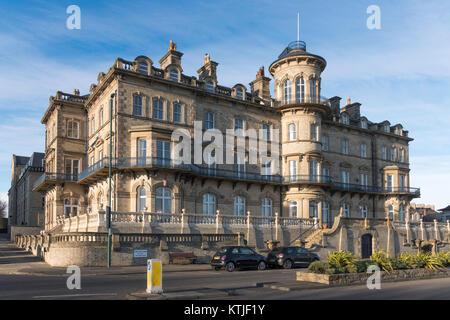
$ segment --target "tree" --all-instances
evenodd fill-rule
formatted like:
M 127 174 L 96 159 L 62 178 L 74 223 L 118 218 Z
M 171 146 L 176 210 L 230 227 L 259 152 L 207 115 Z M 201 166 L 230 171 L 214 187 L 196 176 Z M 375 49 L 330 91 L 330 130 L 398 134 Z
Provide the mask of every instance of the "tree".
M 7 215 L 7 202 L 2 200 L 0 200 L 0 217 L 5 217 L 6 219 Z

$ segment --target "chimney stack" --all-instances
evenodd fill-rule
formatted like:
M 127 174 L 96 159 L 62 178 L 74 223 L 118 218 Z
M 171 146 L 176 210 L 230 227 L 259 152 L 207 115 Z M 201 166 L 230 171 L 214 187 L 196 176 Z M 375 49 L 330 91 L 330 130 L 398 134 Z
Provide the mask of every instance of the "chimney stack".
M 250 83 L 251 91 L 254 94 L 265 100 L 269 100 L 271 99 L 270 94 L 270 86 L 269 84 L 271 79 L 264 76 L 264 66 L 262 66 L 258 71 L 256 75 L 256 79 Z

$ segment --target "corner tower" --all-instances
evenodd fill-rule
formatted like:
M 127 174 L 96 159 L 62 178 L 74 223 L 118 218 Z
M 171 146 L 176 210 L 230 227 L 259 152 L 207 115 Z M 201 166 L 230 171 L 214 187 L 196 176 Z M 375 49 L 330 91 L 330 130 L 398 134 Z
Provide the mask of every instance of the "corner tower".
M 316 217 L 321 221 L 321 201 L 323 197 L 322 186 L 330 183 L 330 178 L 322 175 L 322 156 L 321 129 L 322 119 L 330 115 L 331 109 L 328 101 L 321 97 L 321 74 L 326 66 L 326 60 L 320 56 L 312 54 L 306 51 L 306 44 L 302 41 L 294 41 L 289 44 L 279 56 L 277 60 L 270 65 L 269 70 L 275 80 L 275 105 L 281 113 L 282 169 L 285 182 L 289 183 L 284 195 L 284 212 L 288 212 L 288 216 L 309 217 Z

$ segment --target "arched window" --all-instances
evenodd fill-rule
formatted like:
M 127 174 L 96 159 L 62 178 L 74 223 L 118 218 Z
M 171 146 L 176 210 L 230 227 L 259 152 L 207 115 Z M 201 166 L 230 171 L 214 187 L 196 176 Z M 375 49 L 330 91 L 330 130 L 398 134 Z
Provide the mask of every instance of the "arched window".
M 215 214 L 216 206 L 216 197 L 212 194 L 211 194 L 208 193 L 203 195 L 203 214 L 209 215 L 213 215 Z
M 234 199 L 234 215 L 239 216 L 245 216 L 245 198 L 240 196 L 236 196 Z
M 296 79 L 296 103 L 304 103 L 305 101 L 305 82 L 303 77 L 301 77 Z
M 289 217 L 292 217 L 297 218 L 297 201 L 290 201 L 289 204 Z
M 144 212 L 146 207 L 146 191 L 145 187 L 142 186 L 137 189 L 137 211 L 140 212 Z
M 290 123 L 292 124 L 289 124 L 288 128 L 289 138 L 290 141 L 296 140 L 296 125 L 294 123 Z
M 134 94 L 133 97 L 133 115 L 140 116 L 142 116 L 142 98 L 140 95 L 136 94 Z
M 138 66 L 138 72 L 145 75 L 148 75 L 148 65 L 147 63 L 143 61 L 139 61 Z
M 262 198 L 262 216 L 268 217 L 272 216 L 272 199 L 268 198 L 264 198 L 263 200 Z
M 284 92 L 283 98 L 284 104 L 290 104 L 291 102 L 291 82 L 288 78 L 283 84 L 283 94 Z
M 163 187 L 161 187 L 156 189 L 156 212 L 171 213 L 172 211 L 172 192 L 169 188 Z
M 236 98 L 240 100 L 243 100 L 243 92 L 242 88 L 236 88 Z
M 316 83 L 315 79 L 310 79 L 310 96 L 312 104 L 317 102 L 316 87 Z
M 171 81 L 178 82 L 178 71 L 174 69 L 172 69 L 169 74 L 170 78 Z

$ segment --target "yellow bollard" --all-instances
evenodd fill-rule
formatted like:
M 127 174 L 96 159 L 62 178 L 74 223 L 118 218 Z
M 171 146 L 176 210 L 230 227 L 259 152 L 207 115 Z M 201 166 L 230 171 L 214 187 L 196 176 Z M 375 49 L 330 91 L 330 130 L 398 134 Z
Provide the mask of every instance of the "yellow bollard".
M 162 261 L 159 259 L 148 259 L 147 264 L 147 288 L 146 292 L 152 294 L 161 294 L 163 293 L 162 286 Z

